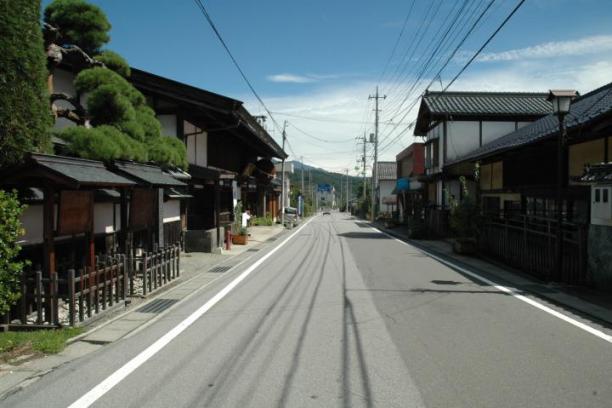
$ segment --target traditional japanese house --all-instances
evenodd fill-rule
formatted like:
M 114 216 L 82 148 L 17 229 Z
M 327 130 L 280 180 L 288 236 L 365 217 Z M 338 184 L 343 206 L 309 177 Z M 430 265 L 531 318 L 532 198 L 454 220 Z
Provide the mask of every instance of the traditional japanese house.
M 188 182 L 188 193 L 192 198 L 187 199 L 184 210 L 185 218 L 185 243 L 188 250 L 211 251 L 223 244 L 223 227 L 230 224 L 236 202 L 241 199 L 243 209 L 251 209 L 255 214 L 263 216 L 266 211 L 266 189 L 274 176 L 273 158 L 285 159 L 287 155 L 267 132 L 245 108 L 240 101 L 133 68 L 130 80 L 147 98 L 150 105 L 155 111 L 162 125 L 164 136 L 181 138 L 186 144 L 191 178 Z
M 119 242 L 125 242 L 126 213 L 117 206 L 114 199 L 118 191 L 125 195 L 127 189 L 133 188 L 136 183 L 107 169 L 102 162 L 75 158 L 30 153 L 21 164 L 4 170 L 0 176 L 0 186 L 4 189 L 17 189 L 29 205 L 22 217 L 25 233 L 20 243 L 23 247 L 22 257 L 30 261 L 33 268 L 42 272 L 38 285 L 44 286 L 39 297 L 45 296 L 45 321 L 51 324 L 57 324 L 57 291 L 62 278 L 66 280 L 69 270 L 95 274 L 99 265 L 96 261 L 96 255 L 100 252 L 115 252 L 117 233 L 121 234 Z M 81 278 L 81 288 L 92 286 L 92 281 Z M 125 272 L 123 264 L 114 269 L 117 277 Z M 111 198 L 96 203 L 97 194 Z M 27 282 L 24 271 L 23 286 Z M 96 240 L 102 248 L 96 249 Z M 28 293 L 23 293 L 25 303 Z
M 480 194 L 483 211 L 498 222 L 507 223 L 519 219 L 524 230 L 520 237 L 531 231 L 543 233 L 554 245 L 556 224 L 557 162 L 562 159 L 562 207 L 563 227 L 566 231 L 564 245 L 565 267 L 565 280 L 581 283 L 589 282 L 590 277 L 586 275 L 586 245 L 588 233 L 590 248 L 599 238 L 586 229 L 591 218 L 591 189 L 584 181 L 585 168 L 595 164 L 610 162 L 612 153 L 612 83 L 574 99 L 565 118 L 567 133 L 565 155 L 560 158 L 558 154 L 559 123 L 556 115 L 550 114 L 528 125 L 488 143 L 477 149 L 450 162 L 447 166 L 478 170 Z M 542 264 L 531 267 L 534 272 L 544 276 L 551 271 L 554 256 L 550 254 L 543 256 Z M 523 258 L 528 247 L 543 253 L 555 250 L 550 244 L 543 249 L 533 243 L 522 249 L 517 248 L 516 263 Z M 502 257 L 512 257 L 501 248 L 496 248 Z M 491 243 L 499 242 L 500 238 L 487 240 Z M 491 234 L 498 230 L 491 228 Z

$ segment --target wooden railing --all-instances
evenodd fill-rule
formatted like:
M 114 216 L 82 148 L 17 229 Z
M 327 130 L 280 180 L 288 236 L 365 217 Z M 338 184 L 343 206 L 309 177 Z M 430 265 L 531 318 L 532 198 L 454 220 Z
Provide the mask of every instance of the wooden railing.
M 549 218 L 520 215 L 513 215 L 512 217 L 498 218 L 488 218 L 483 224 L 479 242 L 481 250 L 499 259 L 512 266 L 520 269 L 541 279 L 547 280 L 557 276 L 565 283 L 576 284 L 589 284 L 587 269 L 587 226 L 570 223 L 563 223 L 562 264 L 560 274 L 556 274 L 557 222 Z
M 25 270 L 21 277 L 21 298 L 4 319 L 14 328 L 42 328 L 57 327 L 65 325 L 76 326 L 112 308 L 124 304 L 128 296 L 147 296 L 180 276 L 180 247 L 175 245 L 129 259 L 124 255 L 104 256 L 96 257 L 96 267 L 77 270 L 71 269 L 45 277 L 39 267 Z
M 121 255 L 96 257 L 96 267 L 76 270 L 72 269 L 62 272 L 54 272 L 48 277 L 43 277 L 43 273 L 39 268 L 24 270 L 21 277 L 21 298 L 9 313 L 8 319 L 11 326 L 44 327 L 53 327 L 65 325 L 74 326 L 125 300 L 128 292 L 128 277 L 125 256 Z
M 158 251 L 147 253 L 140 257 L 134 257 L 131 261 L 131 269 L 129 289 L 130 296 L 147 296 L 180 276 L 180 247 L 177 245 L 159 249 Z

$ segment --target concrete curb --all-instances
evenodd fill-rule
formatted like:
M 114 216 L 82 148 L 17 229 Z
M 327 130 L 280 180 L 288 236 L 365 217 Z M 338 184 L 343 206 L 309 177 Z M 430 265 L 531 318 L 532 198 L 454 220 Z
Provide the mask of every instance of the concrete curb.
M 440 252 L 425 242 L 412 240 L 391 230 L 375 224 L 369 223 L 373 227 L 378 228 L 390 235 L 423 250 L 430 252 L 435 255 L 463 267 L 471 268 L 485 275 L 492 275 L 506 284 L 522 291 L 527 292 L 544 299 L 558 306 L 567 308 L 576 313 L 596 321 L 601 324 L 612 329 L 612 310 L 606 308 L 564 292 L 563 286 L 557 285 L 549 285 L 543 284 L 522 274 L 518 274 L 512 270 L 497 263 L 493 263 L 486 259 L 478 258 L 479 261 L 488 263 L 502 270 L 509 275 L 514 275 L 518 279 L 529 281 L 529 288 L 524 288 L 525 285 L 501 276 L 495 272 L 482 270 L 482 268 L 471 264 L 450 254 Z

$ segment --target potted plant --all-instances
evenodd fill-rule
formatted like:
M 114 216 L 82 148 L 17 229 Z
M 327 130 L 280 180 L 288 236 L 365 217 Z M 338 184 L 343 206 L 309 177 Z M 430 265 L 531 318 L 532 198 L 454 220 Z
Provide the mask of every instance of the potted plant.
M 246 245 L 248 242 L 248 231 L 246 227 L 240 227 L 235 234 L 232 235 L 232 243 L 236 245 Z
M 234 209 L 234 222 L 232 225 L 232 243 L 236 245 L 246 245 L 248 241 L 248 233 L 247 228 L 242 226 L 242 204 L 238 202 Z
M 481 220 L 480 209 L 474 195 L 469 193 L 465 177 L 460 178 L 461 187 L 463 190 L 463 199 L 459 202 L 451 198 L 450 203 L 451 209 L 449 223 L 451 228 L 456 235 L 453 244 L 453 251 L 460 254 L 474 254 L 477 249 L 477 240 L 479 232 L 479 228 Z

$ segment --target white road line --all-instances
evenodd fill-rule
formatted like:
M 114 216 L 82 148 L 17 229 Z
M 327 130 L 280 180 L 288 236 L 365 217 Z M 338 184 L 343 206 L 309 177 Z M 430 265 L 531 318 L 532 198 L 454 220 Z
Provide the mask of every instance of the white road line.
M 68 407 L 69 408 L 83 408 L 91 406 L 91 405 L 138 368 L 156 354 L 197 320 L 227 295 L 249 275 L 258 267 L 296 235 L 316 217 L 313 217 L 287 238 L 265 255 L 254 263 L 208 301 L 176 326 L 128 362 L 113 373 Z
M 521 294 L 514 288 L 503 286 L 496 283 L 482 276 L 443 259 L 426 250 L 411 245 L 373 226 L 372 229 L 402 244 L 421 251 L 437 261 L 445 265 L 459 270 L 463 273 L 473 278 L 489 285 L 500 291 L 508 294 L 519 300 L 560 319 L 591 334 L 609 343 L 612 343 L 612 336 L 605 333 L 597 329 L 579 321 L 569 316 L 559 312 L 543 304 Z

